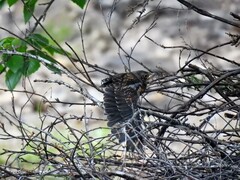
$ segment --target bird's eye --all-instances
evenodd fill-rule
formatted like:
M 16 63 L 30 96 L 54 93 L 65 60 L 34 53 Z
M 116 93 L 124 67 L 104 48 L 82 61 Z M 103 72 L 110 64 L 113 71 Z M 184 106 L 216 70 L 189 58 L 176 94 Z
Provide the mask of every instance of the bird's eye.
M 146 80 L 149 76 L 149 74 L 145 74 L 144 77 Z

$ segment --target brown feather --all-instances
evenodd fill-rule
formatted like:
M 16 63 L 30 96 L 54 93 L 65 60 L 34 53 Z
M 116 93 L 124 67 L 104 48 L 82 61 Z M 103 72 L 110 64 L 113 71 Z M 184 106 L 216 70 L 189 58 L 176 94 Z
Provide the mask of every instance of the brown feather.
M 141 126 L 142 122 L 139 114 L 135 114 L 138 110 L 138 101 L 141 94 L 145 91 L 146 87 L 146 81 L 149 76 L 149 73 L 144 71 L 136 71 L 134 72 L 117 74 L 108 78 L 104 79 L 101 86 L 105 88 L 104 91 L 104 99 L 103 97 L 104 103 L 105 113 L 107 116 L 108 122 L 108 126 L 112 128 L 112 133 L 118 138 L 120 143 L 126 141 L 127 141 L 127 150 L 135 151 L 135 147 L 142 148 L 142 143 L 143 139 L 139 132 L 143 129 Z M 127 134 L 124 134 L 123 127 L 124 125 Z M 120 126 L 122 124 L 123 126 Z

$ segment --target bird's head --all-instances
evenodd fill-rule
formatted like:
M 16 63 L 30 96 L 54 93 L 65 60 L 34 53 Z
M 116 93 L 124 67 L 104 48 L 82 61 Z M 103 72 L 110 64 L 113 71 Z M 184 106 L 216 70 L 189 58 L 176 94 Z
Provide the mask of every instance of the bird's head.
M 150 83 L 150 82 L 155 74 L 156 73 L 146 72 L 148 71 L 138 70 L 140 71 L 136 71 L 132 72 L 141 83 L 146 84 Z

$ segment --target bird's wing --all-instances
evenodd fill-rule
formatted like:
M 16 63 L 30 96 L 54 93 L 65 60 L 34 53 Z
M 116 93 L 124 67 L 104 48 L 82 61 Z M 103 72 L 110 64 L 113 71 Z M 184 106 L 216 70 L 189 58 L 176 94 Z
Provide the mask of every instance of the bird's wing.
M 141 129 L 141 122 L 139 114 L 134 114 L 137 110 L 137 103 L 139 98 L 138 89 L 133 86 L 127 86 L 123 87 L 116 85 L 111 84 L 105 87 L 104 96 L 104 102 L 105 112 L 107 116 L 108 122 L 108 126 L 111 127 L 112 134 L 114 134 L 118 139 L 120 143 L 127 141 L 127 150 L 133 151 L 137 145 L 140 149 L 142 140 L 138 133 Z
M 122 122 L 123 118 L 120 111 L 119 112 L 115 97 L 116 96 L 115 94 L 113 85 L 112 84 L 106 87 L 105 86 L 104 95 L 104 103 L 105 113 L 107 116 L 108 122 L 108 126 L 111 127 L 115 124 L 121 122 Z
M 104 102 L 105 112 L 107 116 L 108 122 L 108 126 L 112 127 L 114 124 L 119 123 L 123 123 L 130 119 L 133 116 L 137 109 L 137 104 L 139 96 L 136 88 L 131 86 L 121 87 L 112 84 L 106 87 L 105 86 L 104 97 Z
M 142 131 L 142 127 L 141 126 L 142 122 L 140 116 L 138 112 L 138 107 L 137 105 L 140 94 L 145 90 L 145 86 L 141 79 L 137 78 L 134 73 L 125 73 L 123 74 L 118 74 L 105 79 L 102 82 L 102 87 L 104 87 L 104 102 L 105 112 L 107 116 L 108 122 L 108 126 L 111 127 L 112 134 L 114 134 L 118 139 L 120 143 L 126 142 L 127 151 L 133 151 L 137 148 L 142 149 L 143 136 L 141 135 Z

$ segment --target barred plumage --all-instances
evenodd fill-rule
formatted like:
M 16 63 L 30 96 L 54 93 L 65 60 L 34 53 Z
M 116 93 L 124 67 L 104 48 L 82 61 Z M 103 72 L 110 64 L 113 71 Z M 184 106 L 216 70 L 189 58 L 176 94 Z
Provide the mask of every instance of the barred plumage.
M 133 151 L 137 148 L 142 149 L 142 145 L 143 139 L 140 132 L 142 129 L 141 125 L 142 121 L 138 112 L 138 105 L 137 105 L 140 95 L 145 91 L 146 87 L 146 82 L 149 76 L 149 73 L 145 71 L 133 71 L 135 72 L 117 74 L 108 78 L 104 79 L 102 82 L 102 87 L 104 87 L 104 106 L 108 121 L 108 126 L 111 127 L 112 133 L 118 138 L 120 143 L 127 141 L 126 142 L 126 147 L 127 151 Z

